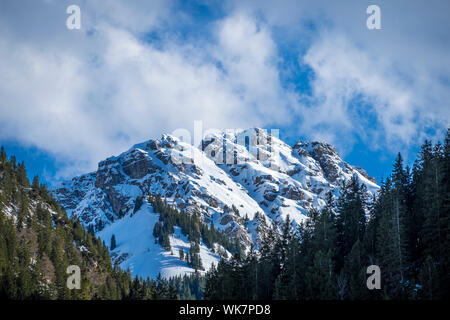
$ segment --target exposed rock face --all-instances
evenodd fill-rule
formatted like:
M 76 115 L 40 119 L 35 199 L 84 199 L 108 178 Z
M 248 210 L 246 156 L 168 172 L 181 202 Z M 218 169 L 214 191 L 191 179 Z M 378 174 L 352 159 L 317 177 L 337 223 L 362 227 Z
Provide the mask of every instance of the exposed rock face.
M 325 176 L 330 182 L 334 182 L 338 179 L 342 177 L 342 173 L 352 174 L 356 171 L 368 180 L 376 184 L 376 179 L 369 176 L 365 170 L 357 166 L 351 166 L 342 160 L 334 147 L 324 142 L 299 142 L 294 146 L 294 150 L 296 150 L 297 154 L 301 154 L 305 156 L 309 155 L 318 162 Z
M 274 190 L 267 190 L 265 191 L 263 196 L 266 200 L 271 202 L 275 200 L 277 196 L 277 194 L 272 191 Z
M 294 147 L 294 149 L 298 149 L 298 154 L 308 154 L 314 159 L 318 162 L 326 178 L 331 182 L 335 182 L 339 175 L 340 171 L 339 164 L 342 163 L 335 149 L 330 145 L 325 143 L 315 142 L 310 143 L 297 143 Z
M 152 167 L 152 163 L 151 158 L 147 158 L 144 152 L 141 152 L 135 149 L 131 154 L 131 158 L 123 163 L 122 166 L 123 170 L 127 175 L 133 179 L 141 179 L 146 175 L 151 172 Z
M 275 220 L 284 220 L 288 214 L 295 223 L 299 223 L 306 218 L 307 211 L 313 207 L 320 208 L 324 203 L 326 193 L 330 191 L 337 197 L 340 184 L 356 176 L 367 188 L 369 193 L 374 193 L 379 188 L 363 169 L 351 166 L 344 162 L 330 144 L 316 142 L 299 142 L 293 148 L 260 128 L 241 131 L 234 130 L 218 132 L 205 137 L 200 146 L 192 146 L 170 135 L 164 135 L 158 140 L 151 140 L 134 146 L 129 150 L 116 157 L 111 157 L 99 163 L 97 171 L 66 181 L 52 191 L 69 213 L 79 216 L 83 223 L 97 231 L 125 215 L 133 213 L 137 199 L 152 194 L 157 194 L 188 214 L 198 213 L 205 223 L 213 222 L 215 226 L 223 231 L 231 238 L 235 238 L 247 245 L 258 242 L 265 227 Z
M 282 193 L 289 199 L 298 201 L 300 200 L 304 200 L 305 198 L 305 196 L 303 192 L 297 188 L 293 186 L 288 186 L 290 187 L 284 188 L 282 189 Z M 318 192 L 319 194 L 321 193 L 319 192 Z
M 225 171 L 237 183 L 247 190 L 248 194 L 257 201 L 264 213 L 271 219 L 283 219 L 289 214 L 296 224 L 300 222 L 311 207 L 321 207 L 324 203 L 324 199 L 327 192 L 331 191 L 338 196 L 340 183 L 349 180 L 354 176 L 368 186 L 369 192 L 375 192 L 377 186 L 361 172 L 344 162 L 333 147 L 329 144 L 318 142 L 299 142 L 292 148 L 276 137 L 260 129 L 251 129 L 244 131 L 228 131 L 218 132 L 205 137 L 201 146 L 206 155 Z
M 364 169 L 358 166 L 354 166 L 352 167 L 356 170 L 367 179 L 370 181 L 371 181 L 376 184 L 377 182 L 375 178 L 374 177 L 370 177 Z

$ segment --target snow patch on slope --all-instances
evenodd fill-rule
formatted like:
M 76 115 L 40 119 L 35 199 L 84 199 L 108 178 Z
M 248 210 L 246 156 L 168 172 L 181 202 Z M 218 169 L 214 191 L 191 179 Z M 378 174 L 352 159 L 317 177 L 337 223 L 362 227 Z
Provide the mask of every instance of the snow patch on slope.
M 155 213 L 151 205 L 144 203 L 141 208 L 132 216 L 128 215 L 112 224 L 107 225 L 98 235 L 108 246 L 113 235 L 115 235 L 117 247 L 111 251 L 113 256 L 120 261 L 119 266 L 125 270 L 129 269 L 133 277 L 135 276 L 156 278 L 160 272 L 162 277 L 168 278 L 179 275 L 190 274 L 196 271 L 185 262 L 179 259 L 179 249 L 183 249 L 185 253 L 189 252 L 190 245 L 187 237 L 182 234 L 179 227 L 175 227 L 175 233 L 169 237 L 173 253 L 165 250 L 155 242 L 153 235 L 153 229 L 155 224 L 159 219 L 159 214 Z M 209 270 L 212 264 L 217 264 L 221 257 L 211 252 L 204 244 L 200 244 L 200 255 L 202 263 L 206 270 Z M 206 271 L 199 271 L 203 273 Z

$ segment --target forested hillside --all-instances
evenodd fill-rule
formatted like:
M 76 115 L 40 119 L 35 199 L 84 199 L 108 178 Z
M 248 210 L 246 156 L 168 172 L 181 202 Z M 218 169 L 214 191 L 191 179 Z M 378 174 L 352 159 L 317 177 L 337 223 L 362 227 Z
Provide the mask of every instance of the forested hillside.
M 424 143 L 412 168 L 405 167 L 400 153 L 395 161 L 392 174 L 384 181 L 377 197 L 371 201 L 365 198 L 364 188 L 354 179 L 342 186 L 342 196 L 335 202 L 330 195 L 323 210 L 310 210 L 309 218 L 295 234 L 289 220 L 280 226 L 275 226 L 264 238 L 259 252 L 251 251 L 248 256 L 236 255 L 229 261 L 222 260 L 217 267 L 208 273 L 204 297 L 208 299 L 441 299 L 450 297 L 450 266 L 449 262 L 450 238 L 449 230 L 450 222 L 450 131 L 448 129 L 444 144 L 438 143 L 434 145 L 428 141 Z M 366 270 L 369 265 L 379 265 L 381 272 L 381 290 L 368 290 L 366 284 L 367 277 Z
M 2 147 L 0 154 L 0 297 L 8 299 L 177 299 L 175 288 L 166 280 L 160 278 L 156 280 L 131 279 L 131 273 L 112 266 L 108 250 L 104 243 L 86 230 L 78 220 L 68 218 L 65 212 L 49 193 L 45 185 L 39 183 L 39 179 L 35 177 L 30 185 L 24 163 L 17 164 L 14 155 L 9 160 Z M 69 290 L 66 284 L 68 275 L 65 271 L 69 265 L 78 265 L 81 270 L 81 289 Z

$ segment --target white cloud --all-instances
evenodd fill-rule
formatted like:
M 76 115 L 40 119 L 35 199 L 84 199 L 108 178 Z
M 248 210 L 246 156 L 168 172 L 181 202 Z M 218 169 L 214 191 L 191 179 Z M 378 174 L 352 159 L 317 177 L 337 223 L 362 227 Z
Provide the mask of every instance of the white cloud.
M 314 70 L 314 77 L 311 83 L 313 94 L 310 106 L 301 109 L 301 115 L 309 120 L 304 122 L 307 131 L 321 134 L 324 130 L 327 137 L 333 134 L 334 140 L 345 137 L 359 136 L 375 149 L 379 149 L 380 144 L 389 149 L 395 151 L 416 143 L 418 138 L 424 138 L 425 129 L 436 127 L 442 130 L 449 124 L 450 114 L 447 106 L 449 95 L 445 87 L 434 77 L 430 74 L 428 69 L 421 72 L 414 69 L 412 73 L 398 72 L 396 64 L 382 56 L 378 56 L 355 45 L 339 34 L 327 34 L 311 46 L 302 61 Z
M 51 153 L 65 164 L 58 174 L 67 176 L 95 169 L 96 163 L 108 156 L 119 153 L 135 143 L 181 127 L 191 129 L 194 120 L 204 120 L 204 127 L 227 128 L 265 126 L 297 127 L 295 134 L 329 141 L 342 148 L 350 148 L 358 136 L 373 148 L 387 145 L 394 150 L 415 143 L 426 136 L 426 129 L 444 127 L 449 124 L 450 76 L 448 29 L 446 13 L 434 2 L 422 19 L 418 19 L 417 12 L 425 12 L 423 6 L 392 1 L 381 4 L 383 31 L 371 33 L 365 28 L 365 1 L 350 2 L 322 1 L 311 2 L 285 1 L 282 6 L 270 1 L 246 2 L 229 1 L 224 6 L 224 17 L 205 26 L 199 33 L 207 33 L 207 41 L 190 37 L 188 43 L 170 28 L 189 20 L 186 12 L 180 12 L 174 1 L 118 1 L 79 1 L 82 12 L 82 31 L 69 31 L 65 28 L 66 6 L 78 1 L 49 1 L 0 2 L 0 140 L 13 138 L 26 145 L 32 145 Z M 307 96 L 292 89 L 292 84 L 280 82 L 280 76 L 284 71 L 281 44 L 300 57 L 298 68 L 310 67 L 315 74 L 310 83 L 313 95 Z M 142 41 L 151 32 L 161 35 L 156 42 Z
M 333 1 L 325 0 L 299 2 L 287 0 L 281 5 L 273 1 L 230 1 L 228 7 L 255 15 L 263 16 L 270 28 L 278 31 L 281 43 L 288 43 L 299 51 L 300 68 L 311 67 L 315 77 L 311 81 L 312 96 L 302 96 L 302 104 L 297 104 L 299 118 L 298 133 L 311 138 L 326 139 L 344 149 L 350 149 L 356 138 L 362 138 L 370 148 L 395 150 L 404 149 L 421 142 L 426 138 L 441 138 L 446 126 L 450 126 L 450 54 L 450 24 L 448 18 L 450 3 L 439 1 L 414 2 L 399 0 L 379 2 L 382 14 L 382 30 L 370 31 L 366 28 L 366 8 L 373 2 L 364 0 Z M 355 98 L 359 100 L 359 107 L 354 107 Z
M 311 132 L 317 126 L 326 125 L 328 133 L 332 132 L 337 136 L 342 136 L 343 131 L 357 134 L 363 132 L 369 134 L 374 131 L 384 130 L 386 140 L 391 143 L 399 140 L 404 143 L 410 143 L 417 131 L 417 126 L 420 125 L 416 116 L 419 107 L 414 100 L 414 93 L 409 86 L 406 86 L 401 77 L 391 73 L 392 66 L 384 64 L 376 58 L 348 42 L 345 38 L 337 36 L 328 36 L 313 45 L 302 59 L 307 64 L 314 70 L 314 77 L 312 81 L 313 97 L 310 107 L 302 109 L 302 116 L 308 119 L 305 124 Z
M 250 18 L 245 14 L 237 12 L 220 23 L 218 33 L 218 44 L 215 55 L 225 68 L 228 82 L 235 92 L 241 96 L 251 117 L 256 118 L 269 119 L 274 123 L 286 122 L 289 118 L 288 112 L 296 102 L 292 92 L 281 87 L 278 67 L 279 57 L 276 44 L 273 40 L 267 25 Z
M 195 120 L 203 120 L 206 127 L 223 128 L 261 126 L 274 120 L 286 122 L 287 117 L 283 110 L 286 104 L 275 64 L 277 57 L 275 46 L 267 30 L 259 28 L 253 18 L 243 15 L 229 17 L 218 23 L 214 35 L 216 42 L 196 47 L 166 38 L 161 46 L 142 41 L 134 31 L 135 23 L 131 29 L 102 18 L 88 28 L 95 31 L 77 36 L 77 42 L 72 45 L 66 39 L 65 46 L 60 43 L 40 49 L 38 42 L 2 34 L 0 50 L 0 95 L 3 101 L 0 105 L 0 139 L 16 139 L 22 143 L 35 146 L 53 154 L 67 166 L 60 168 L 59 175 L 67 176 L 95 169 L 96 163 L 109 156 L 123 151 L 133 144 L 179 128 L 191 128 Z M 240 32 L 241 36 L 234 39 L 233 32 Z M 235 50 L 245 43 L 246 49 Z M 280 112 L 274 113 L 274 106 L 280 108 Z

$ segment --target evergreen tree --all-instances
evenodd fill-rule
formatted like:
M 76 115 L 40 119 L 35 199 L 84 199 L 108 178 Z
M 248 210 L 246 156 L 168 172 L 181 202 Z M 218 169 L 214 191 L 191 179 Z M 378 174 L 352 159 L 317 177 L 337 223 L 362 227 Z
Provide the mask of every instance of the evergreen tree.
M 111 238 L 110 246 L 110 250 L 114 250 L 116 247 L 116 238 L 114 233 Z
M 306 287 L 308 291 L 308 297 L 312 299 L 328 300 L 333 299 L 334 284 L 333 286 L 334 279 L 333 264 L 331 252 L 324 253 L 320 250 L 314 254 L 313 264 L 310 266 L 309 271 L 306 276 Z
M 336 239 L 337 249 L 337 266 L 339 270 L 344 266 L 344 262 L 351 250 L 357 240 L 362 241 L 365 233 L 366 217 L 366 211 L 365 213 L 366 203 L 364 193 L 364 187 L 360 185 L 357 179 L 354 176 L 349 183 L 342 186 L 342 193 L 337 202 L 337 208 L 336 229 L 337 235 Z
M 438 271 L 433 260 L 429 254 L 425 260 L 421 267 L 419 277 L 419 281 L 421 284 L 421 297 L 425 299 L 429 299 L 433 300 L 439 297 L 439 282 Z

